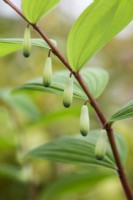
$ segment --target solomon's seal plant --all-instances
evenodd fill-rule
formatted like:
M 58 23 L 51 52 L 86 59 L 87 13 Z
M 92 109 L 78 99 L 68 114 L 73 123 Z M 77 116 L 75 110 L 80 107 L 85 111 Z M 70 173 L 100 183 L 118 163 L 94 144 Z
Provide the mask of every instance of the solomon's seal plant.
M 67 45 L 67 52 L 68 62 L 59 50 L 49 38 L 38 24 L 39 19 L 57 4 L 60 0 L 31 0 L 22 0 L 22 11 L 17 8 L 10 0 L 4 0 L 4 2 L 14 9 L 40 36 L 43 39 L 32 39 L 31 44 L 37 46 L 49 49 L 65 66 L 66 70 L 52 75 L 52 65 L 50 56 L 46 60 L 43 76 L 43 84 L 41 77 L 40 82 L 32 81 L 20 86 L 20 89 L 29 89 L 38 91 L 49 92 L 61 95 L 63 95 L 63 103 L 65 107 L 70 107 L 73 97 L 85 101 L 89 101 L 96 114 L 98 120 L 103 131 L 99 130 L 89 131 L 89 118 L 87 105 L 83 105 L 81 108 L 80 125 L 80 131 L 82 135 L 88 137 L 65 137 L 53 141 L 38 147 L 28 152 L 25 157 L 34 157 L 51 160 L 59 162 L 72 163 L 78 164 L 79 163 L 106 167 L 115 170 L 119 177 L 125 196 L 129 200 L 133 200 L 133 193 L 130 185 L 128 181 L 123 167 L 125 163 L 127 152 L 127 147 L 124 139 L 121 134 L 116 133 L 112 126 L 117 121 L 121 119 L 125 119 L 129 117 L 133 117 L 133 103 L 131 100 L 117 112 L 108 120 L 107 119 L 99 105 L 96 99 L 103 93 L 108 81 L 108 74 L 104 70 L 97 68 L 90 68 L 81 70 L 89 59 L 112 39 L 116 35 L 126 27 L 133 19 L 133 0 L 113 0 L 109 1 L 101 0 L 95 0 L 86 8 L 73 25 L 68 36 Z M 26 57 L 30 56 L 30 34 L 29 27 L 26 28 L 23 44 L 23 39 L 16 39 L 8 38 L 0 39 L 0 44 L 5 50 L 1 52 L 1 56 L 17 51 L 23 48 L 23 52 Z

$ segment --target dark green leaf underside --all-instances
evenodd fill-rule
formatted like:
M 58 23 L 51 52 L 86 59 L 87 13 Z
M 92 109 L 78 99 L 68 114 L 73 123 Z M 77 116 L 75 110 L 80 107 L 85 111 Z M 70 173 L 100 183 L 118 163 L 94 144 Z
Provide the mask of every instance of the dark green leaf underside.
M 108 142 L 106 155 L 104 159 L 105 160 L 99 161 L 95 158 L 94 150 L 95 152 L 95 146 L 99 133 L 98 129 L 95 131 L 90 131 L 90 132 L 87 137 L 78 136 L 72 137 L 62 137 L 51 142 L 38 147 L 34 149 L 27 153 L 26 158 L 38 158 L 50 160 L 58 162 L 80 164 L 94 165 L 98 166 L 102 166 L 116 170 L 117 169 L 111 149 L 109 144 Z M 121 135 L 116 133 L 115 136 L 117 143 L 118 148 L 122 163 L 123 162 L 124 163 L 126 159 L 127 153 L 127 147 L 124 139 Z
M 114 177 L 114 175 L 111 171 L 111 173 L 104 172 L 97 170 L 98 171 L 90 170 L 88 171 L 83 172 L 81 171 L 77 173 L 74 173 L 68 174 L 57 179 L 53 182 L 47 187 L 44 190 L 41 194 L 39 198 L 39 200 L 61 200 L 65 197 L 69 195 L 79 195 L 79 193 L 92 191 L 93 190 L 95 190 L 96 185 L 100 183 L 99 182 L 107 179 L 111 177 Z
M 45 92 L 57 94 L 62 95 L 63 93 L 66 82 L 66 80 L 70 73 L 67 71 L 63 71 L 56 73 L 53 75 L 52 82 L 51 86 L 46 88 L 46 87 L 43 86 L 43 82 L 41 78 L 36 79 L 19 87 L 18 89 L 27 89 Z M 104 90 L 108 82 L 108 77 L 109 79 L 107 72 L 101 69 L 97 68 L 91 68 L 89 69 L 84 69 L 81 73 L 84 78 L 85 81 L 91 92 L 95 98 L 98 98 Z M 86 100 L 88 99 L 86 95 L 76 80 L 74 78 L 74 97 L 80 99 Z
M 128 118 L 133 117 L 133 100 L 130 101 L 123 106 L 120 110 L 113 115 L 109 121 L 109 122 L 113 122 L 124 119 Z

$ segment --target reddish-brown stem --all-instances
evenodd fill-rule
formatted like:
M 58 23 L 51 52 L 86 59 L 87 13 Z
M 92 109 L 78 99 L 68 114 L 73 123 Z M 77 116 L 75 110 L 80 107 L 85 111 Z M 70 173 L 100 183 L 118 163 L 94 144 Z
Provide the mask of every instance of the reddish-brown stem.
M 40 28 L 38 25 L 30 23 L 25 17 L 21 11 L 9 0 L 4 0 L 4 2 L 8 4 L 11 7 L 27 22 L 34 28 L 47 43 L 50 47 L 52 51 L 60 60 L 75 77 L 84 91 L 88 97 L 89 100 L 97 115 L 97 116 L 101 123 L 102 127 L 102 128 L 106 130 L 107 134 L 112 150 L 115 160 L 117 166 L 117 170 L 122 186 L 126 196 L 128 200 L 133 200 L 133 195 L 132 190 L 129 184 L 120 159 L 117 147 L 114 136 L 114 132 L 111 126 L 108 122 L 102 111 L 99 106 L 97 102 L 94 98 L 90 92 L 88 87 L 79 72 L 74 72 L 71 67 L 67 61 L 63 56 L 59 50 L 57 48 L 51 41 L 47 36 Z
M 89 98 L 91 103 L 104 129 L 106 130 L 107 134 L 111 147 L 116 163 L 118 170 L 118 174 L 122 185 L 126 196 L 128 200 L 133 200 L 133 195 L 132 190 L 129 184 L 120 159 L 118 150 L 116 144 L 116 142 L 114 136 L 114 132 L 112 128 L 108 122 L 107 121 L 104 115 L 96 101 L 93 97 L 88 89 L 87 85 L 86 84 L 80 74 L 78 74 L 77 79 L 83 89 Z

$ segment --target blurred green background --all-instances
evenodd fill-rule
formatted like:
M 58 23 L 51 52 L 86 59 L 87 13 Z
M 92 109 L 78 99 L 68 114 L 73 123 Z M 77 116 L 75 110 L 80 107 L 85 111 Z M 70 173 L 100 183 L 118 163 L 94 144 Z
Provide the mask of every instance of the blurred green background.
M 9 95 L 9 91 L 29 80 L 42 75 L 44 62 L 47 56 L 48 51 L 37 47 L 33 47 L 30 58 L 26 59 L 23 56 L 21 51 L 2 58 L 0 58 L 0 85 L 1 89 L 0 94 L 0 200 L 54 200 L 58 199 L 65 200 L 89 200 L 87 199 L 100 200 L 124 200 L 122 189 L 118 178 L 113 171 L 102 168 L 87 166 L 63 164 L 34 159 L 36 160 L 25 161 L 22 159 L 24 154 L 29 150 L 37 146 L 52 140 L 63 135 L 73 135 L 79 132 L 79 115 L 82 102 L 78 100 L 74 100 L 72 107 L 68 110 L 62 107 L 62 97 L 51 94 L 47 94 L 39 92 L 27 91 L 18 94 L 16 98 Z M 133 34 L 125 34 L 115 38 L 86 64 L 87 67 L 100 67 L 106 69 L 110 75 L 110 80 L 105 92 L 98 100 L 101 107 L 108 118 L 122 105 L 133 98 Z M 71 16 L 63 13 L 58 7 L 40 20 L 39 24 L 49 37 L 56 40 L 59 48 L 66 57 L 66 42 L 69 31 L 74 20 Z M 133 161 L 132 157 L 133 153 L 133 137 L 132 133 L 133 127 L 132 118 L 124 121 L 120 121 L 114 124 L 115 130 L 123 135 L 128 143 L 129 151 L 126 166 L 126 173 L 133 187 L 133 170 L 132 172 Z M 16 18 L 13 19 L 0 16 L 0 38 L 23 37 L 24 30 L 27 24 L 21 20 Z M 53 70 L 58 71 L 65 68 L 58 59 L 52 55 L 53 63 Z M 91 129 L 100 128 L 93 110 L 90 111 L 91 119 Z M 35 31 L 31 29 L 32 37 L 39 37 Z M 128 33 L 133 31 L 127 28 Z

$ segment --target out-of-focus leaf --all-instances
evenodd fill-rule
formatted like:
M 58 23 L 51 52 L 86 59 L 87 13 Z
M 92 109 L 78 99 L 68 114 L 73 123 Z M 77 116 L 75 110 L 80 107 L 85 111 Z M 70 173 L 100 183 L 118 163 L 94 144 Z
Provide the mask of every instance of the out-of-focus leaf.
M 9 105 L 9 106 L 17 111 L 22 112 L 20 113 L 29 117 L 34 120 L 35 119 L 37 119 L 40 115 L 39 111 L 35 104 L 33 103 L 32 99 L 30 99 L 27 95 L 23 94 L 12 94 L 10 90 L 6 89 L 8 90 L 4 89 L 6 90 L 1 90 L 0 93 L 0 100 L 1 100 L 6 103 L 5 104 Z
M 14 140 L 10 141 L 8 139 L 0 138 L 0 150 L 5 151 L 3 150 L 8 150 L 13 149 L 17 147 L 17 145 Z
M 32 0 L 32 2 L 28 0 L 22 0 L 22 9 L 25 16 L 29 21 L 30 22 L 34 24 L 36 24 L 37 21 L 52 8 L 58 3 L 59 3 L 60 0 L 41 0 L 35 1 L 37 0 Z
M 114 176 L 113 173 L 102 172 L 97 170 L 98 171 L 92 171 L 81 173 L 69 174 L 64 176 L 62 176 L 54 182 L 48 186 L 40 196 L 38 200 L 59 200 L 69 195 L 78 194 L 85 191 L 89 192 L 89 190 L 93 190 L 98 183 L 99 185 L 99 182 L 103 181 L 112 176 Z
M 22 182 L 27 182 L 29 179 L 29 174 L 31 173 L 30 169 L 31 170 L 30 166 L 28 167 L 29 166 L 22 167 L 24 168 L 16 167 L 13 165 L 7 164 L 9 165 L 1 164 L 0 169 L 0 178 L 3 178 L 17 181 Z
M 61 120 L 66 117 L 70 117 L 68 118 L 79 115 L 80 111 L 80 107 L 74 106 L 76 107 L 73 107 L 69 109 L 65 109 L 63 108 L 49 112 L 42 114 L 38 119 L 33 121 L 28 124 L 28 126 L 33 126 L 44 125 L 48 125 L 48 124 L 53 122 L 56 123 L 58 119 L 59 121 L 61 118 Z
M 72 68 L 77 71 L 85 64 L 88 59 L 89 59 L 108 42 L 118 33 L 132 21 L 133 17 L 133 1 L 127 0 L 115 0 L 107 1 L 103 0 L 99 0 L 93 2 L 81 15 L 77 20 L 71 30 L 68 39 L 67 46 L 67 50 L 68 58 Z
M 101 166 L 114 169 L 115 170 L 117 170 L 117 167 L 115 163 L 114 158 L 108 142 L 107 149 L 107 151 L 104 160 L 100 161 L 95 158 L 95 147 L 96 143 L 100 130 L 95 130 L 97 131 L 90 131 L 87 137 L 78 136 L 72 137 L 62 137 L 49 143 L 40 146 L 34 149 L 27 153 L 26 158 L 38 158 L 56 161 L 57 162 L 71 163 L 78 164 L 76 163 L 92 165 Z M 124 139 L 121 135 L 116 133 L 115 135 L 115 139 L 116 139 L 119 152 L 121 159 L 121 160 L 124 164 L 127 154 L 127 147 Z
M 130 101 L 124 105 L 121 109 L 114 114 L 109 121 L 109 122 L 113 122 L 124 119 L 128 118 L 133 117 L 133 100 L 131 101 Z
M 39 79 L 35 79 L 19 87 L 18 89 L 27 89 L 45 92 L 51 93 L 58 94 L 62 95 L 63 93 L 66 82 L 66 80 L 70 73 L 67 71 L 60 71 L 62 72 L 55 73 L 53 76 L 52 82 L 50 87 L 45 87 L 44 88 L 42 79 L 38 78 Z M 92 68 L 88 69 L 84 69 L 81 73 L 84 78 L 84 79 L 90 90 L 90 91 L 95 98 L 98 98 L 104 90 L 108 82 L 108 74 L 105 70 L 97 68 Z M 88 98 L 78 83 L 76 79 L 74 79 L 74 97 L 80 99 L 87 100 Z
M 12 180 L 23 181 L 22 175 L 21 174 L 21 170 L 16 167 L 15 167 L 12 165 L 1 165 L 0 168 L 0 178 L 11 179 Z
M 17 38 L 0 38 L 0 57 L 2 57 L 17 51 L 23 48 L 23 39 Z M 38 38 L 34 39 L 36 38 L 32 39 L 31 40 L 31 45 L 39 47 L 41 47 L 50 49 L 50 48 L 46 42 L 42 39 L 36 39 Z M 54 40 L 50 40 L 52 41 L 55 46 L 56 44 L 56 42 Z

